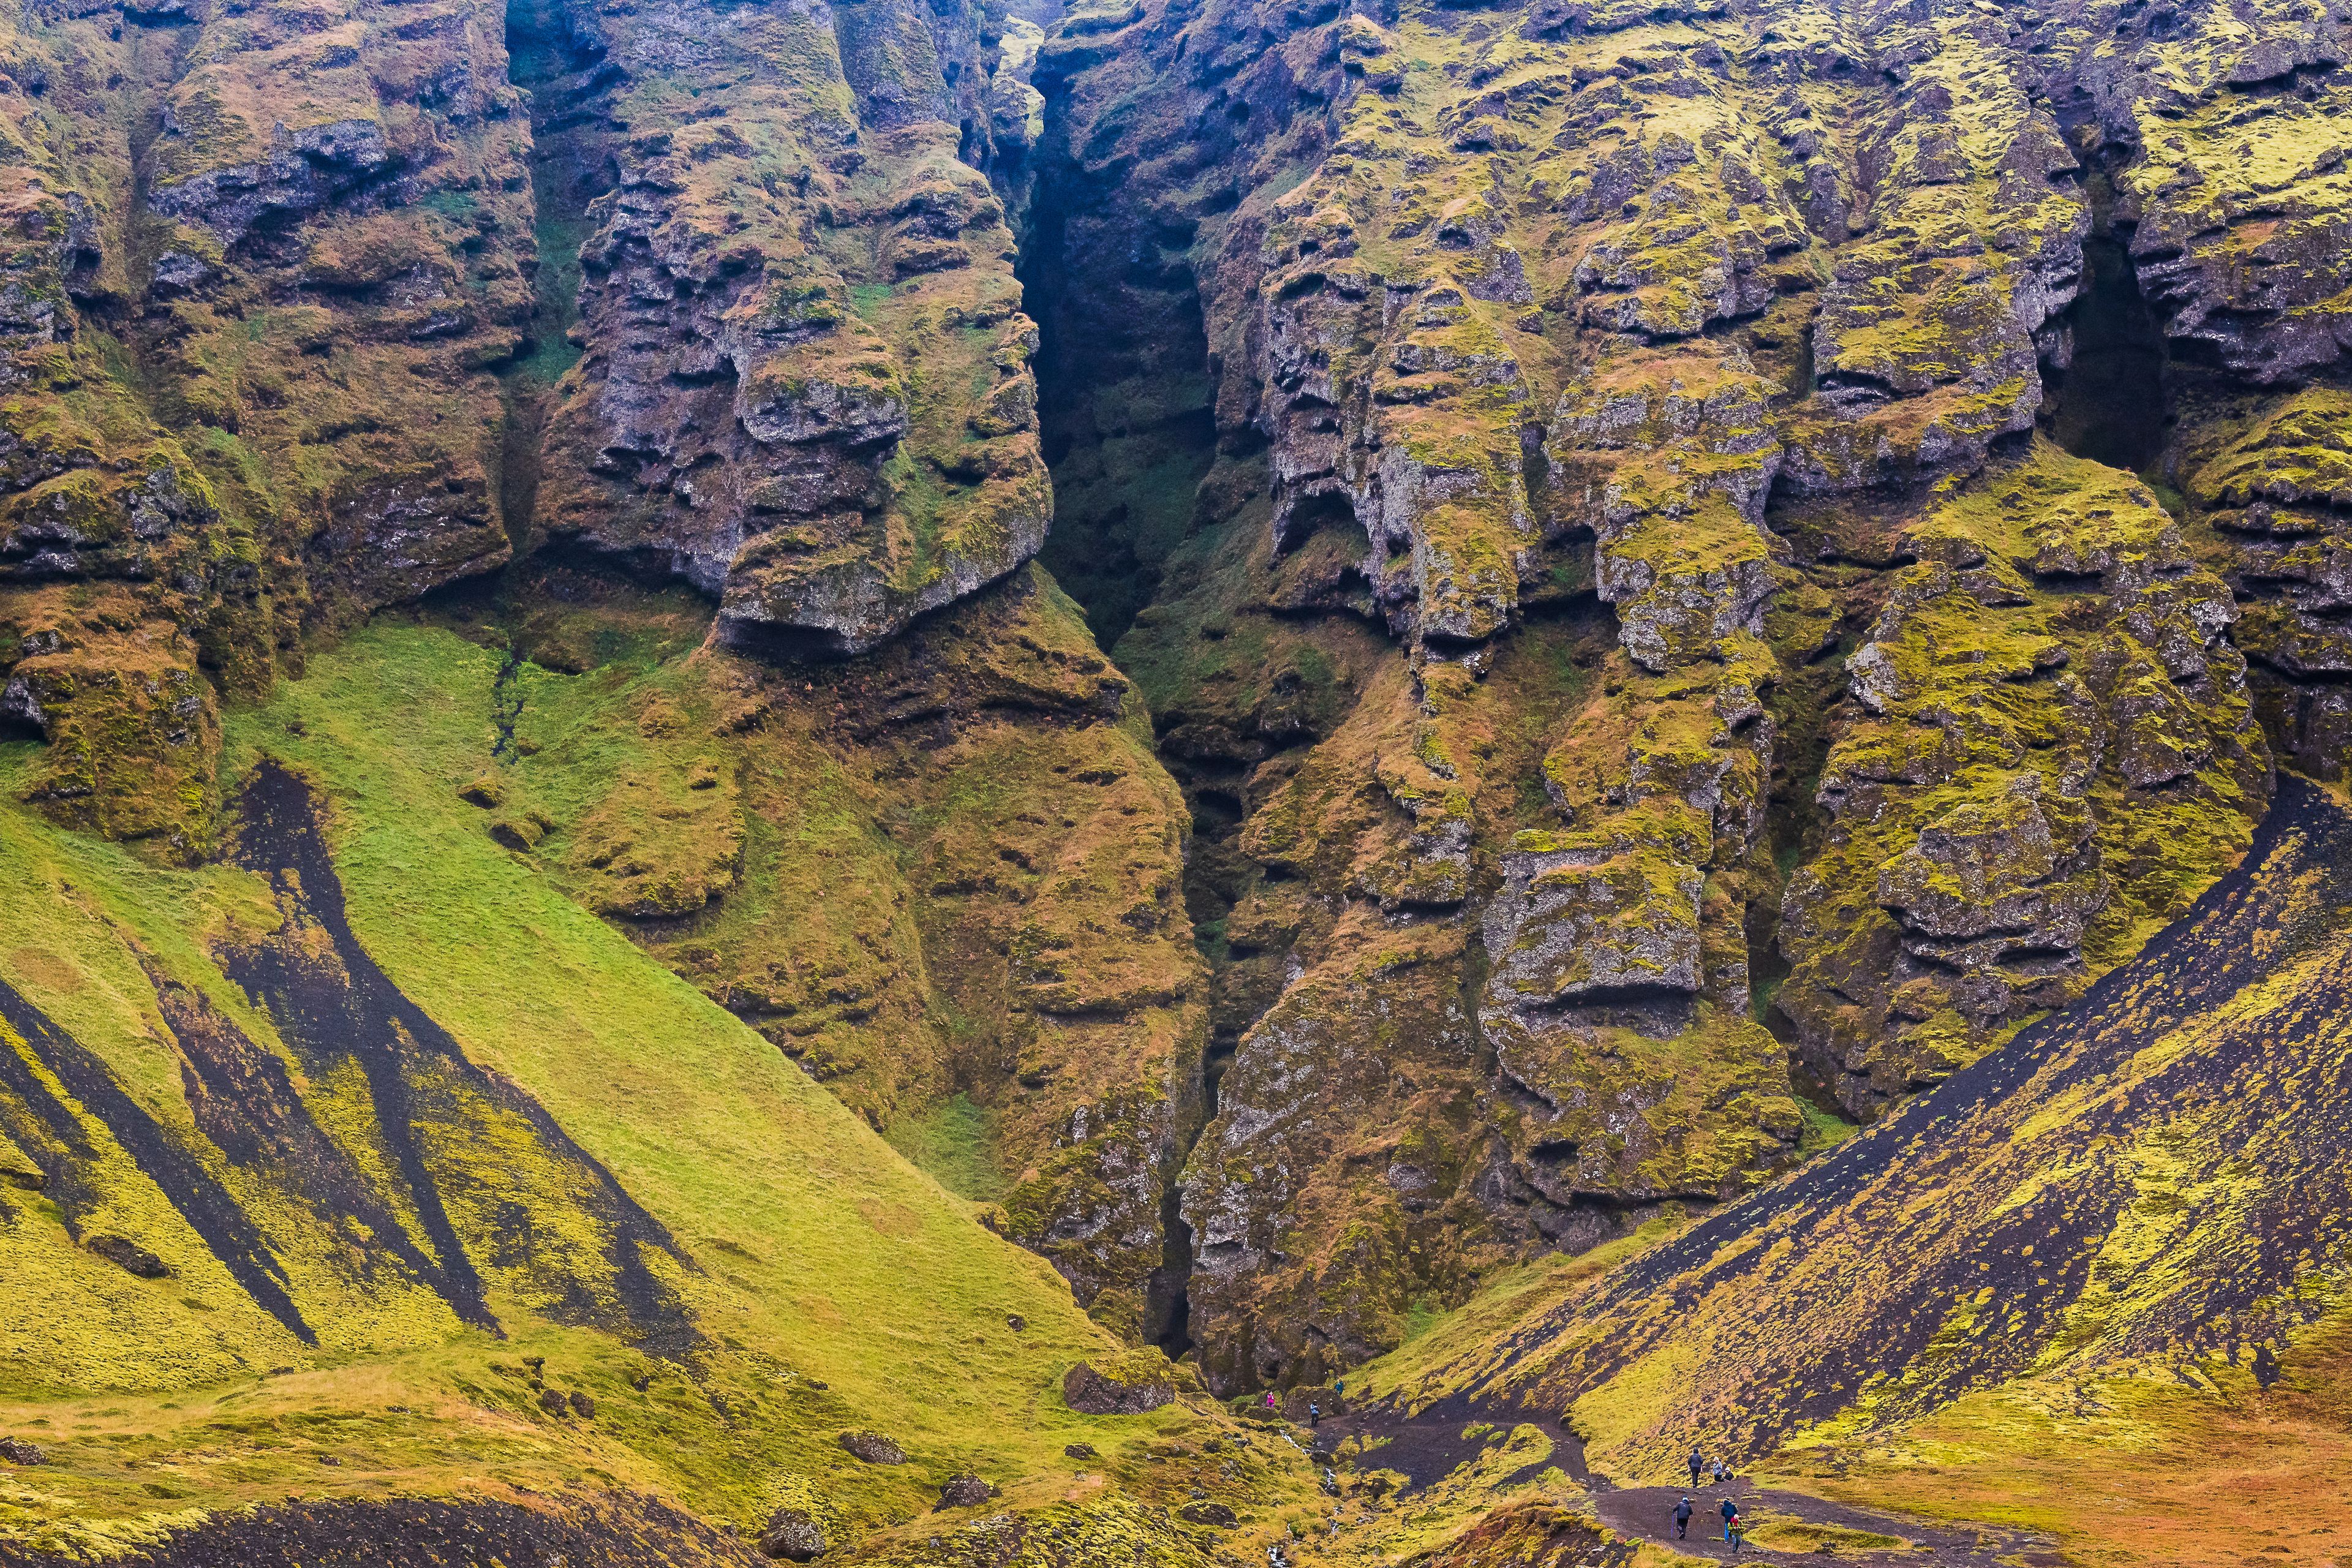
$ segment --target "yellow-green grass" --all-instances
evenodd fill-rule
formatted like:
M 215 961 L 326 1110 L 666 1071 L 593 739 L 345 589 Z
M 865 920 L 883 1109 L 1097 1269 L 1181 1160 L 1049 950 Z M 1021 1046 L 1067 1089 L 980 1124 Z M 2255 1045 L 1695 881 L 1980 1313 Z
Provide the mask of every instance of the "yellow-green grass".
M 1791 1486 L 1847 1503 L 2040 1531 L 2056 1540 L 2068 1561 L 2090 1568 L 2231 1568 L 2251 1562 L 2331 1564 L 2352 1559 L 2352 1526 L 2336 1502 L 2352 1446 L 2352 1315 L 2339 1310 L 2300 1338 L 2271 1387 L 2263 1388 L 2251 1367 L 2213 1362 L 2190 1369 L 2158 1367 L 2092 1383 L 2035 1381 L 1971 1394 L 1927 1418 L 1851 1449 L 1790 1450 L 1758 1478 L 1762 1484 Z
M 810 1501 L 854 1533 L 914 1516 L 950 1470 L 979 1469 L 1018 1503 L 1095 1494 L 1102 1477 L 1152 1479 L 1145 1447 L 1206 1432 L 1215 1419 L 1177 1405 L 1145 1418 L 1081 1418 L 1061 1404 L 1060 1373 L 1076 1359 L 1111 1349 L 1046 1263 L 1000 1240 L 779 1053 L 568 898 L 537 860 L 499 847 L 456 790 L 489 762 L 499 655 L 438 629 L 378 625 L 312 661 L 308 678 L 229 722 L 231 776 L 270 756 L 308 778 L 324 797 L 352 930 L 377 964 L 478 1064 L 527 1093 L 673 1236 L 698 1269 L 668 1274 L 709 1343 L 686 1363 L 659 1362 L 600 1333 L 502 1310 L 505 1343 L 425 1310 L 352 1324 L 373 1296 L 322 1267 L 293 1274 L 292 1291 L 322 1343 L 310 1350 L 256 1310 L 134 1173 L 121 1174 L 122 1205 L 185 1265 L 179 1279 L 136 1281 L 66 1244 L 52 1217 L 0 1228 L 0 1266 L 17 1352 L 0 1370 L 0 1426 L 50 1446 L 52 1463 L 0 1492 L 0 1526 L 37 1541 L 96 1547 L 151 1531 L 177 1516 L 284 1498 L 616 1483 L 661 1491 L 704 1513 L 751 1523 L 782 1500 Z M 133 948 L 163 973 L 194 986 L 269 1049 L 277 1034 L 212 964 L 207 942 L 276 920 L 259 878 L 225 867 L 168 872 L 9 807 L 1 816 L 0 974 L 101 1059 L 151 1116 L 186 1130 L 179 1066 Z M 903 1469 L 861 1467 L 834 1441 L 849 1426 L 887 1431 L 914 1457 Z M 524 1357 L 544 1356 L 546 1385 L 593 1396 L 593 1420 L 538 1409 Z M 1274 1505 L 1300 1478 L 1271 1456 L 1251 1460 L 1239 1484 Z M 31 747 L 0 749 L 10 783 L 35 764 Z M 60 1386 L 43 1366 L 92 1366 L 86 1386 Z M 534 692 L 551 710 L 557 679 L 533 674 Z M 1102 1450 L 1091 1464 L 1061 1454 L 1080 1440 Z
M 1669 1205 L 1664 1214 L 1631 1233 L 1574 1256 L 1554 1253 L 1492 1275 L 1468 1302 L 1434 1319 L 1397 1349 L 1348 1374 L 1351 1400 L 1392 1401 L 1412 1411 L 1473 1385 L 1501 1364 L 1510 1335 L 1567 1298 L 1576 1289 L 1634 1256 L 1679 1234 L 1690 1221 L 1679 1205 Z
M 1760 1523 L 1744 1532 L 1748 1544 L 1768 1550 L 1798 1552 L 1882 1552 L 1899 1550 L 1909 1544 L 1901 1537 L 1789 1517 L 1766 1517 Z

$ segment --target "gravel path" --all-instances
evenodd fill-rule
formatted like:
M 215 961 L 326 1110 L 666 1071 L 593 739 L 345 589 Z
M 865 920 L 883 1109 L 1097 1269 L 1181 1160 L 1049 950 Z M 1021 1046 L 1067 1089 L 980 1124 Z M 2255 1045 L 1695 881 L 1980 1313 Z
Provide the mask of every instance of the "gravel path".
M 1802 1493 L 1759 1489 L 1746 1479 L 1689 1490 L 1695 1509 L 1687 1539 L 1675 1541 L 1672 1510 L 1684 1490 L 1672 1488 L 1615 1489 L 1585 1470 L 1581 1444 L 1560 1426 L 1521 1414 L 1483 1416 L 1456 1397 L 1404 1420 L 1378 1407 L 1325 1420 L 1318 1445 L 1340 1448 L 1349 1436 L 1387 1438 L 1367 1462 L 1408 1476 L 1407 1493 L 1429 1485 L 1476 1454 L 1481 1443 L 1460 1436 L 1465 1426 L 1477 1420 L 1536 1421 L 1555 1442 L 1554 1462 L 1590 1490 L 1601 1521 L 1622 1538 L 1659 1543 L 1688 1557 L 1721 1563 L 1799 1564 L 1845 1563 L 1863 1568 L 2063 1568 L 2063 1559 L 2044 1538 L 1985 1526 L 1931 1523 L 1848 1507 Z M 1900 1539 L 1908 1544 L 1894 1549 L 1864 1550 L 1832 1538 L 1825 1552 L 1810 1540 L 1799 1547 L 1768 1548 L 1750 1543 L 1736 1554 L 1721 1539 L 1718 1502 L 1731 1496 L 1751 1531 L 1776 1519 Z
M 1760 1490 L 1743 1480 L 1685 1492 L 1669 1487 L 1593 1491 L 1601 1520 L 1622 1536 L 1667 1544 L 1685 1555 L 1724 1563 L 1783 1563 L 1835 1562 L 1877 1568 L 2055 1568 L 2064 1561 L 2041 1538 L 1984 1527 L 1934 1525 L 1849 1508 L 1801 1493 Z M 1736 1553 L 1722 1542 L 1718 1502 L 1728 1495 L 1738 1506 L 1748 1529 L 1758 1529 L 1775 1518 L 1899 1538 L 1911 1544 L 1892 1550 L 1865 1551 L 1833 1542 L 1826 1553 L 1813 1547 L 1775 1550 L 1751 1545 Z M 1675 1541 L 1671 1510 L 1683 1495 L 1691 1496 L 1696 1510 L 1687 1540 Z

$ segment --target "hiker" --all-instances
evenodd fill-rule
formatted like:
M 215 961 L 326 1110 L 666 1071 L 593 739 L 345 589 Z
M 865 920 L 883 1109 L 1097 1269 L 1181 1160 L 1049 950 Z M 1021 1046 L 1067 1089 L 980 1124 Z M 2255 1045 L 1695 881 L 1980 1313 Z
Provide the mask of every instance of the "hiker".
M 1264 1407 L 1270 1411 L 1276 1407 L 1276 1402 L 1275 1392 L 1270 1389 L 1264 1395 Z
M 1310 1430 L 1319 1427 L 1320 1412 L 1318 1404 L 1310 1400 L 1308 1410 L 1310 1424 Z
M 1705 1461 L 1704 1457 L 1698 1448 L 1695 1447 L 1688 1457 L 1688 1467 L 1692 1485 L 1695 1489 L 1700 1485 Z
M 1688 1524 L 1695 1511 L 1690 1496 L 1685 1495 L 1681 1499 L 1673 1512 L 1677 1540 L 1686 1539 Z
M 1714 1482 L 1718 1485 L 1724 1484 L 1733 1479 L 1730 1471 L 1722 1459 L 1718 1458 L 1713 1463 L 1712 1474 Z
M 1738 1520 L 1738 1510 L 1731 1500 L 1727 1497 L 1721 1500 L 1719 1510 L 1724 1528 L 1724 1541 L 1732 1545 L 1737 1552 L 1736 1531 Z
M 1335 1381 L 1335 1398 L 1344 1399 L 1345 1379 L 1341 1377 Z

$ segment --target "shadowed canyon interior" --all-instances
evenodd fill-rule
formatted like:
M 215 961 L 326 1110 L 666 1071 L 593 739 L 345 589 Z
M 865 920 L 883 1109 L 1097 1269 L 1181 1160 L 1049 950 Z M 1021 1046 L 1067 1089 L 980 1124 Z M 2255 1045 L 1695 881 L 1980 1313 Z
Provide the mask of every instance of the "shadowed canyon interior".
M 24 0 L 0 38 L 0 1562 L 1144 1563 L 1653 1564 L 1693 1447 L 1739 1471 L 1758 1551 L 1959 1564 L 2352 1563 L 2352 1531 L 2305 1497 L 2352 1455 L 2352 17 L 2336 0 Z

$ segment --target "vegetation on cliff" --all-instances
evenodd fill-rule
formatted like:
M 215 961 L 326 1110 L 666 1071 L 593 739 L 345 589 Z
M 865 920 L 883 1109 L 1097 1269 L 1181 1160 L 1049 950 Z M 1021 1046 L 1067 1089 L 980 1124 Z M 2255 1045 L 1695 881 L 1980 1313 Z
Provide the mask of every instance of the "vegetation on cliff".
M 2340 789 L 2349 758 L 2352 272 L 2344 17 L 2300 0 L 1750 0 L 1666 10 L 1576 0 L 782 5 L 602 0 L 84 0 L 0 18 L 0 1434 L 50 1451 L 0 1473 L 0 1552 L 315 1556 L 389 1531 L 418 1563 L 481 1529 L 502 1552 L 1019 1564 L 1226 1561 L 1307 1531 L 1333 1562 L 1633 1561 L 1590 1476 L 1643 1480 L 1692 1440 L 1773 1464 L 1791 1486 L 1869 1500 L 2059 1530 L 2031 1499 L 2058 1448 L 2116 1478 L 2184 1433 L 2330 1432 L 2339 1236 L 2281 1194 L 2340 1186 L 2343 1128 L 2273 1108 L 2328 1096 L 2343 1016 Z M 1873 1519 L 1818 1513 L 1759 1538 L 1866 1551 Z

